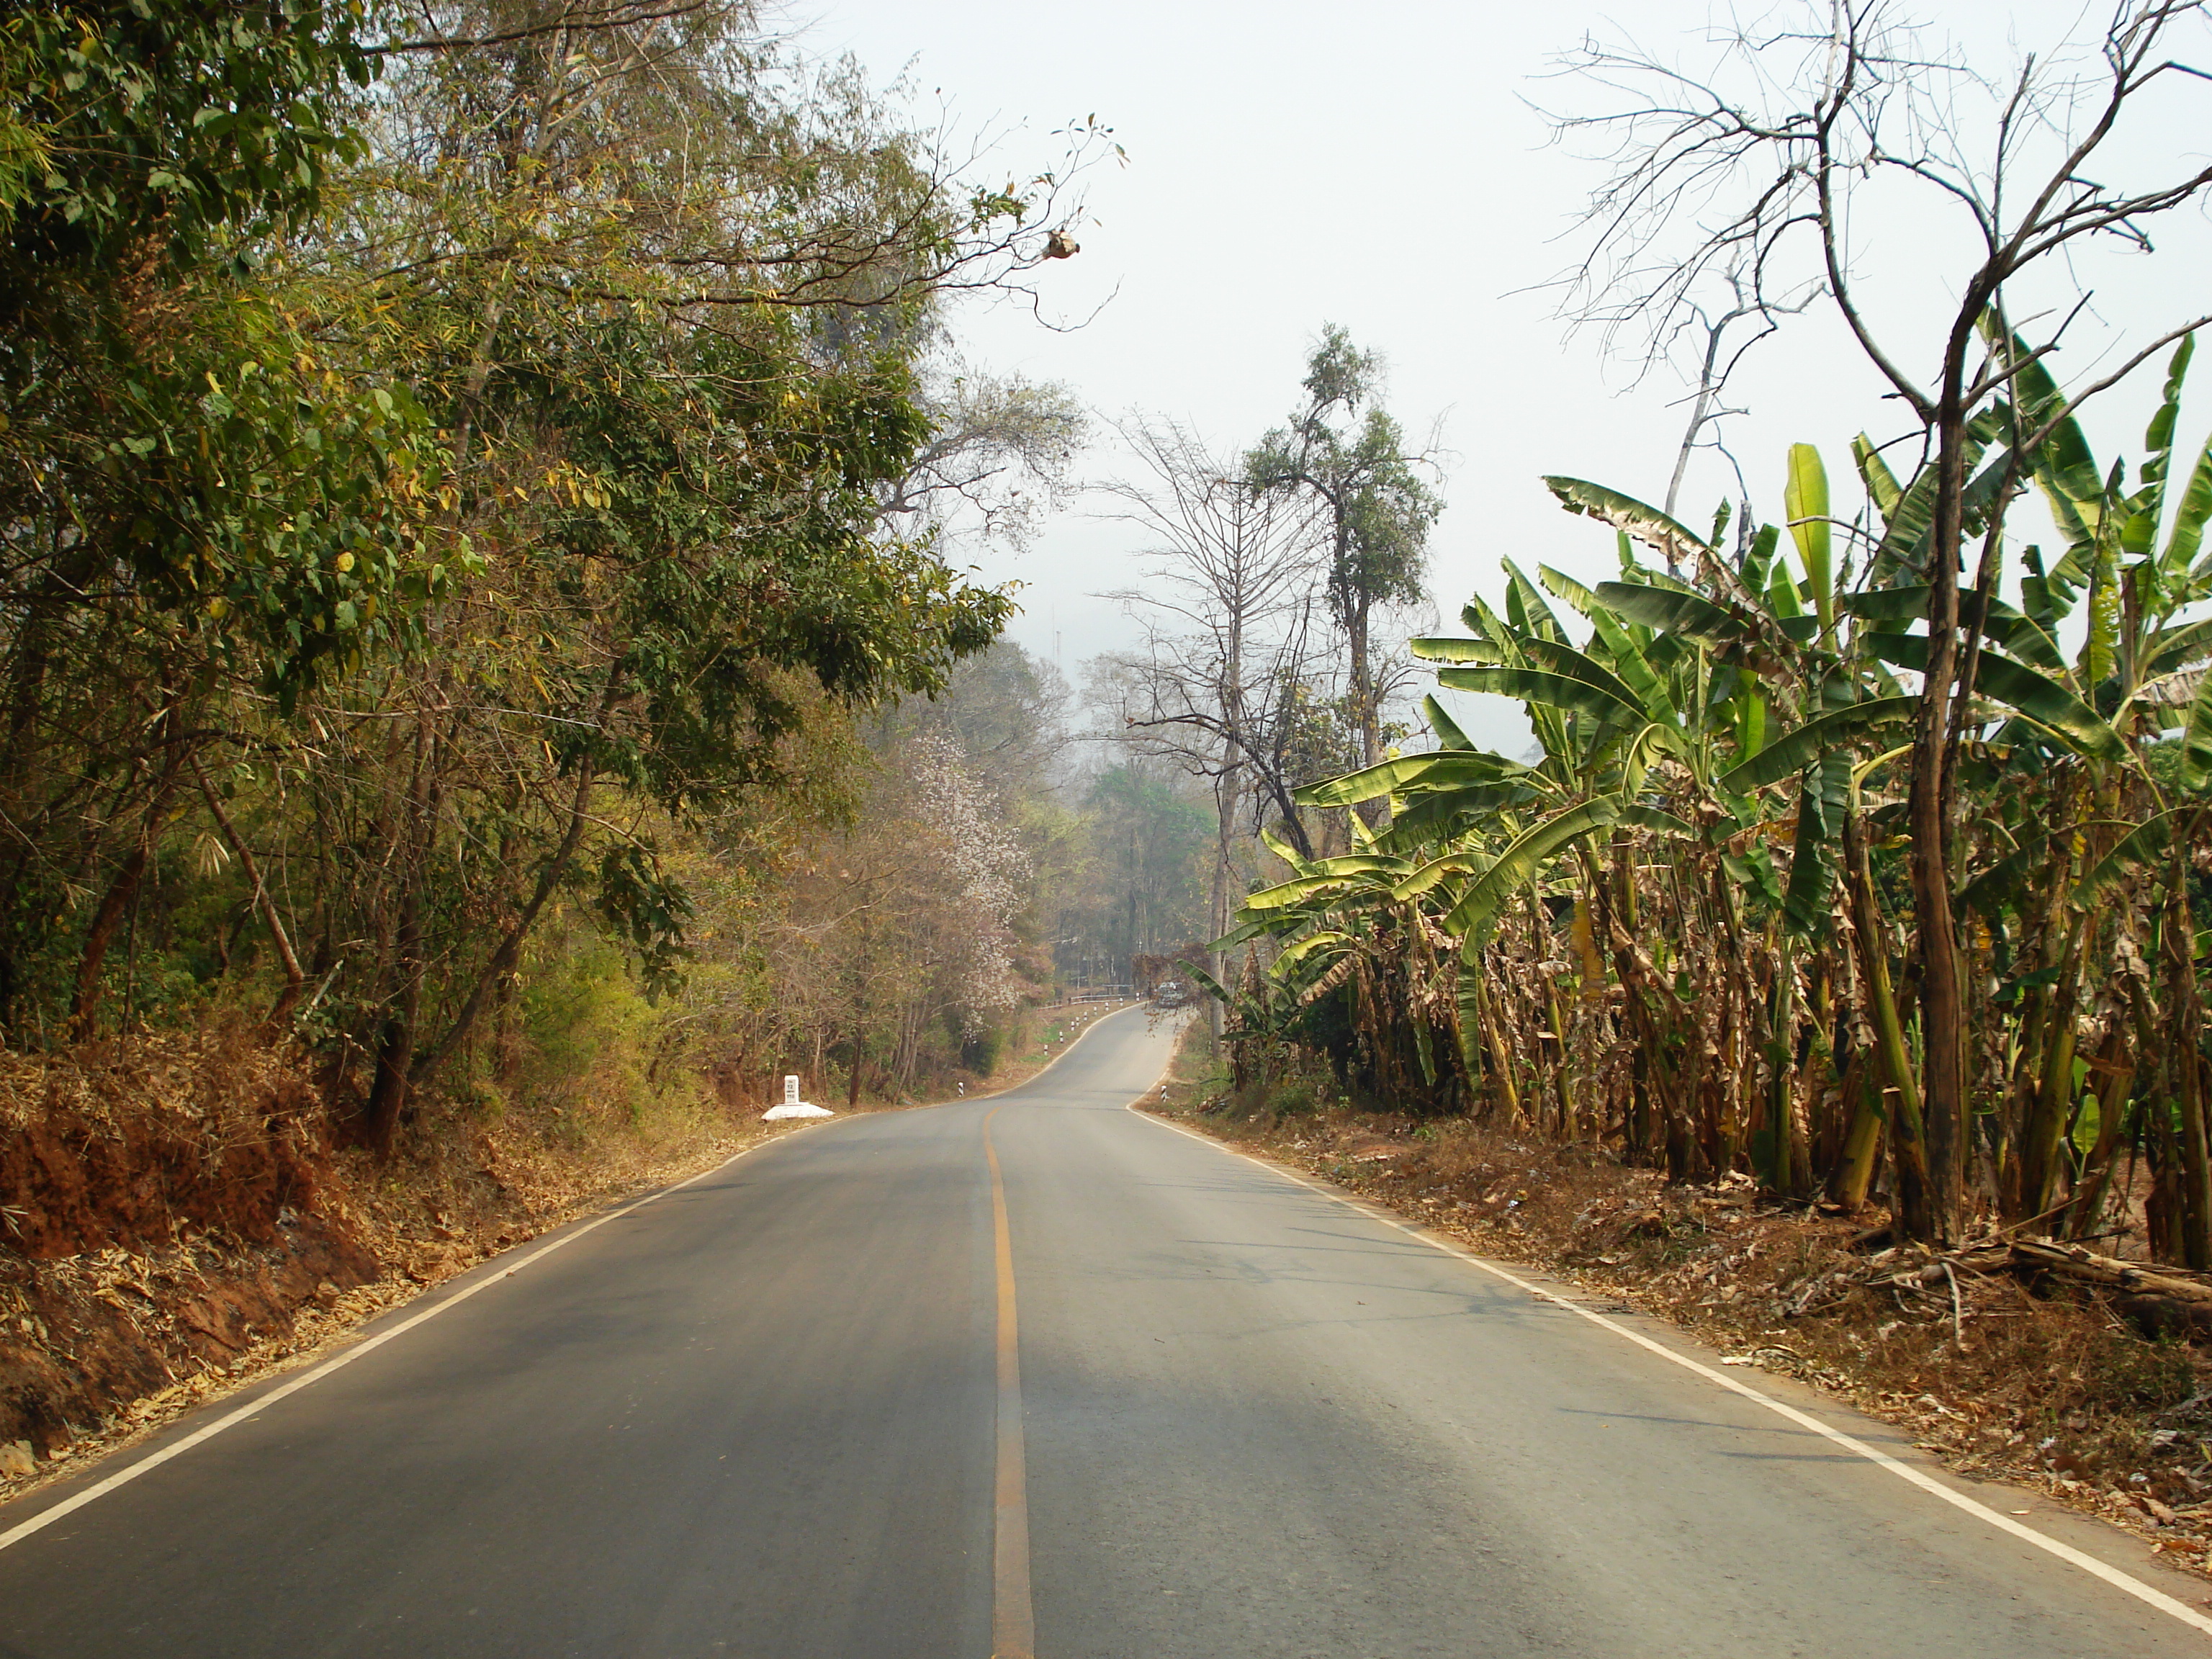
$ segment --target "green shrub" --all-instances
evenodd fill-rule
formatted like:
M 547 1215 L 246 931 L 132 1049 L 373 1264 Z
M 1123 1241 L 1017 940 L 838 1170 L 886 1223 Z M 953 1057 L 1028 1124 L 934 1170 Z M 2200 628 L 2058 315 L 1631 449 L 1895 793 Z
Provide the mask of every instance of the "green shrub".
M 977 1076 L 988 1078 L 995 1072 L 1006 1049 L 1008 1035 L 1002 1030 L 993 1026 L 979 1033 L 965 1041 L 961 1050 L 961 1064 Z

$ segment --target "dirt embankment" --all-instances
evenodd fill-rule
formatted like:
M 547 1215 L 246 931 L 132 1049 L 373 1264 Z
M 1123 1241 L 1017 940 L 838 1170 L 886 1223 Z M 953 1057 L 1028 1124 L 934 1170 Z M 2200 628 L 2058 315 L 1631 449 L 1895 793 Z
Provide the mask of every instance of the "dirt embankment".
M 2212 1572 L 2212 1357 L 2182 1340 L 2144 1336 L 2122 1287 L 2099 1289 L 2096 1272 L 2023 1271 L 2000 1240 L 1947 1259 L 1887 1244 L 1874 1217 L 1847 1218 L 1763 1202 L 1745 1177 L 1703 1187 L 1668 1186 L 1658 1173 L 1621 1167 L 1599 1148 L 1519 1139 L 1464 1121 L 1427 1121 L 1334 1109 L 1236 1118 L 1197 1064 L 1184 1063 L 1163 1109 L 1194 1127 L 1362 1194 L 1494 1258 L 1537 1266 L 1673 1321 L 1723 1352 L 1726 1363 L 1791 1374 L 1915 1431 L 1917 1441 L 1962 1472 L 2017 1480 L 2141 1533 L 2182 1563 Z
M 708 1167 L 771 1133 L 749 1110 L 720 1109 L 707 1096 L 647 1123 L 471 1118 L 456 1108 L 434 1108 L 389 1166 L 348 1147 L 299 1058 L 271 1051 L 237 1029 L 133 1037 L 46 1057 L 0 1053 L 0 1495 L 7 1494 L 343 1335 L 356 1323 L 493 1254 L 610 1200 Z

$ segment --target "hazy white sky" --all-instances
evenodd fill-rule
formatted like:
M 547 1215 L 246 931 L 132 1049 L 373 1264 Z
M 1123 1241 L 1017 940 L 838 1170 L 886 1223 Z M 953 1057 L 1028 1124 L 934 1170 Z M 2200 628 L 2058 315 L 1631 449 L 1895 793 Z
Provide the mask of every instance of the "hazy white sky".
M 1391 408 L 1414 434 L 1440 421 L 1449 505 L 1432 541 L 1432 590 L 1448 626 L 1471 587 L 1495 593 L 1499 555 L 1602 577 L 1614 565 L 1609 533 L 1555 507 L 1540 475 L 1584 476 L 1655 501 L 1663 495 L 1684 421 L 1681 382 L 1662 374 L 1638 386 L 1589 338 L 1566 339 L 1542 284 L 1571 257 L 1562 236 L 1600 169 L 1554 147 L 1529 104 L 1592 95 L 1538 76 L 1589 32 L 1699 64 L 1711 60 L 1707 0 L 1639 0 L 1626 5 L 1382 0 L 1358 9 L 1289 0 L 1121 0 L 1110 6 L 1040 6 L 1032 0 L 794 0 L 813 51 L 854 53 L 880 82 L 907 72 L 917 114 L 944 106 L 963 132 L 1000 131 L 1003 171 L 1030 172 L 1058 155 L 1053 130 L 1095 112 L 1128 150 L 1129 165 L 1092 173 L 1082 254 L 1044 270 L 1048 309 L 1088 325 L 1054 334 L 1015 309 L 980 310 L 965 320 L 972 356 L 993 368 L 1064 382 L 1108 416 L 1139 410 L 1185 418 L 1222 447 L 1247 446 L 1293 406 L 1306 349 L 1326 320 L 1389 359 Z M 1778 517 L 1784 449 L 1796 440 L 1820 443 L 1846 501 L 1852 433 L 1902 429 L 1876 380 L 1823 314 L 1761 346 L 1734 392 L 1753 412 L 1729 434 L 1766 517 Z M 1131 637 L 1115 607 L 1093 596 L 1132 581 L 1133 532 L 1078 511 L 1060 519 L 1025 556 L 986 556 L 984 574 L 1027 583 L 1015 638 L 1075 676 L 1084 658 Z M 2154 260 L 2114 255 L 2082 271 L 2111 323 L 2177 322 L 2212 305 L 2212 222 L 2192 208 Z M 1874 227 L 1864 258 L 1885 321 L 1922 336 L 1948 296 L 1941 224 L 1908 207 Z M 1923 0 L 1922 10 L 1990 64 L 2094 27 L 2103 8 L 2048 0 L 2004 7 Z M 2203 156 L 2212 133 L 2177 97 L 2149 112 L 2142 153 Z M 2154 385 L 2110 401 L 2091 424 L 2100 454 L 2135 453 Z M 1684 492 L 1681 515 L 1696 525 L 1734 485 L 1720 461 L 1706 458 Z M 2200 442 L 2212 410 L 2210 362 L 2181 423 L 2184 442 Z M 2061 372 L 2086 370 L 2094 345 L 2086 335 Z M 1120 465 L 1104 445 L 1086 463 L 1094 476 Z M 1784 9 L 1745 3 L 1746 18 Z

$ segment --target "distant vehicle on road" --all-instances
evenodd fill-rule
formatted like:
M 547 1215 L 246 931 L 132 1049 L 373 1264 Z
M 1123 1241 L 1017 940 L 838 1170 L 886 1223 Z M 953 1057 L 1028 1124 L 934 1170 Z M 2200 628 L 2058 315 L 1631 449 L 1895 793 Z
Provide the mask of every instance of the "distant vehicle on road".
M 1168 1007 L 1182 1006 L 1188 1000 L 1187 988 L 1179 981 L 1164 981 L 1158 987 L 1154 994 L 1154 999 L 1160 1006 Z

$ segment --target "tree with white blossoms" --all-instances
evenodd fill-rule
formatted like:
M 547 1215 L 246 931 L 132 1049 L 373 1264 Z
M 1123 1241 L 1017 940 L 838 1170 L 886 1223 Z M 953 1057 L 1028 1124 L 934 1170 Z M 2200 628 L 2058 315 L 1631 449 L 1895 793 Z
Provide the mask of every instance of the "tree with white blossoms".
M 910 751 L 918 813 L 943 866 L 957 884 L 963 915 L 951 931 L 960 957 L 948 963 L 952 1007 L 961 1017 L 963 1039 L 976 1036 L 988 1013 L 1012 1009 L 1029 988 L 1015 967 L 1013 921 L 1024 902 L 1024 885 L 1031 872 L 1028 854 L 994 791 L 971 770 L 959 745 L 945 733 L 929 732 L 914 740 Z

